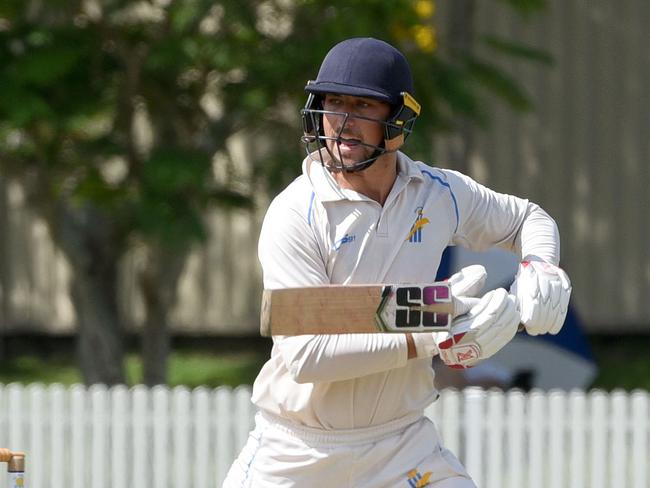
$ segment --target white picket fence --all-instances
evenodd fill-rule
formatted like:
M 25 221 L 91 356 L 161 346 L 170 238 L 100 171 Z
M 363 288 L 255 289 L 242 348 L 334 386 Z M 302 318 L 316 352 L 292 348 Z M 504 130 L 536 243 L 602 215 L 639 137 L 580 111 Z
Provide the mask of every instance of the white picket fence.
M 245 441 L 255 413 L 248 387 L 207 389 L 126 387 L 73 387 L 11 384 L 0 387 L 0 447 L 27 451 L 27 488 L 182 488 L 219 488 L 231 462 Z M 522 393 L 518 391 L 502 392 L 470 388 L 463 391 L 446 390 L 426 413 L 437 423 L 446 446 L 458 454 L 481 488 L 647 488 L 650 477 L 650 396 L 648 392 L 559 391 Z M 6 487 L 4 477 L 0 474 L 0 488 Z

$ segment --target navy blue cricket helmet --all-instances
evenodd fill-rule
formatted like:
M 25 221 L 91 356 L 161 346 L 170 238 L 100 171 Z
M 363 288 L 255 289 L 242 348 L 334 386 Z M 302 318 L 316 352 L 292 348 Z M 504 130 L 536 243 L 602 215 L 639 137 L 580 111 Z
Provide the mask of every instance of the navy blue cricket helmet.
M 365 169 L 384 153 L 398 151 L 411 131 L 414 123 L 420 111 L 420 106 L 413 97 L 413 81 L 409 64 L 404 55 L 398 50 L 386 42 L 372 38 L 351 38 L 335 45 L 328 53 L 322 63 L 316 80 L 308 82 L 304 89 L 308 94 L 308 100 L 301 113 L 303 124 L 303 135 L 302 140 L 310 157 L 318 153 L 321 163 L 333 169 L 353 172 Z M 336 113 L 323 111 L 322 99 L 327 93 L 372 98 L 391 104 L 391 113 L 387 121 L 377 121 L 384 126 L 384 142 L 379 146 L 370 146 L 375 149 L 370 158 L 347 166 L 326 147 L 327 140 L 339 141 L 340 135 L 336 137 L 325 137 L 322 126 L 322 118 L 324 114 Z M 346 119 L 355 115 L 341 113 Z M 330 156 L 323 159 L 323 149 Z

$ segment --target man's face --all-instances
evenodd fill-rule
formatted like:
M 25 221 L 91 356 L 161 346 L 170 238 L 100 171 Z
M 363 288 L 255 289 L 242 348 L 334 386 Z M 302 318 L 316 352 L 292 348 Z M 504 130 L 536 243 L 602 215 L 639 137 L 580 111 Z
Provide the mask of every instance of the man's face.
M 369 159 L 376 149 L 369 146 L 379 146 L 384 140 L 384 129 L 382 124 L 376 121 L 363 119 L 367 118 L 385 122 L 390 112 L 390 104 L 370 98 L 345 95 L 327 94 L 323 101 L 323 110 L 328 111 L 349 114 L 347 118 L 343 115 L 331 114 L 324 115 L 323 125 L 329 151 L 342 165 L 351 165 Z

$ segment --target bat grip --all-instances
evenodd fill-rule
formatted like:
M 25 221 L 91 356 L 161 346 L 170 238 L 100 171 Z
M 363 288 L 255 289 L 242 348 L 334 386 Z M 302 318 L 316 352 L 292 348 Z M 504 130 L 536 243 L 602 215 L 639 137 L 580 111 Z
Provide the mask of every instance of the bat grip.
M 453 318 L 468 313 L 471 309 L 473 307 L 480 302 L 480 298 L 459 296 L 453 298 L 453 303 L 454 307 Z

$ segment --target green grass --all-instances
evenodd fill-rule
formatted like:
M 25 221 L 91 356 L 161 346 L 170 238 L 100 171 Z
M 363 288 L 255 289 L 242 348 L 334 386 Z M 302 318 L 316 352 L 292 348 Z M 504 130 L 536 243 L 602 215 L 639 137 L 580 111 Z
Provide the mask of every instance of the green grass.
M 81 376 L 77 367 L 68 358 L 58 357 L 45 360 L 36 356 L 28 355 L 22 355 L 12 359 L 0 361 L 0 382 L 5 384 L 16 382 L 25 384 L 38 382 L 47 384 L 54 383 L 61 383 L 67 385 L 81 382 Z
M 190 347 L 178 348 L 170 355 L 169 368 L 169 386 L 185 385 L 191 388 L 200 386 L 215 387 L 223 385 L 232 386 L 252 383 L 261 367 L 268 358 L 268 348 L 256 347 L 247 348 L 239 347 L 224 347 L 215 353 L 205 348 L 199 349 Z M 640 389 L 650 390 L 650 336 L 594 336 L 590 340 L 594 355 L 599 365 L 599 373 L 591 387 L 609 390 L 620 388 L 627 390 Z M 76 366 L 73 354 L 58 354 L 38 355 L 31 353 L 0 361 L 0 383 L 5 384 L 19 382 L 24 384 L 38 382 L 47 384 L 56 383 L 67 385 L 82 382 L 82 378 Z M 126 375 L 129 385 L 142 383 L 142 364 L 137 354 L 128 354 L 125 364 Z
M 207 386 L 216 387 L 221 385 L 236 386 L 243 384 L 251 384 L 266 359 L 260 353 L 253 351 L 244 351 L 215 354 L 188 352 L 176 352 L 171 355 L 169 363 L 169 386 L 185 385 L 189 387 Z M 142 378 L 142 363 L 136 355 L 129 355 L 126 363 L 127 377 L 130 384 L 140 383 Z
M 244 351 L 212 355 L 201 352 L 176 352 L 171 355 L 168 369 L 170 386 L 185 385 L 192 388 L 200 386 L 215 387 L 223 385 L 232 386 L 243 384 L 251 384 L 266 359 L 261 353 Z M 5 384 L 16 382 L 25 384 L 38 382 L 47 384 L 58 383 L 69 385 L 82 382 L 82 377 L 72 358 L 64 357 L 43 358 L 25 355 L 8 360 L 0 361 L 0 383 Z M 130 354 L 126 357 L 125 368 L 128 385 L 134 385 L 142 382 L 142 364 L 138 355 Z

